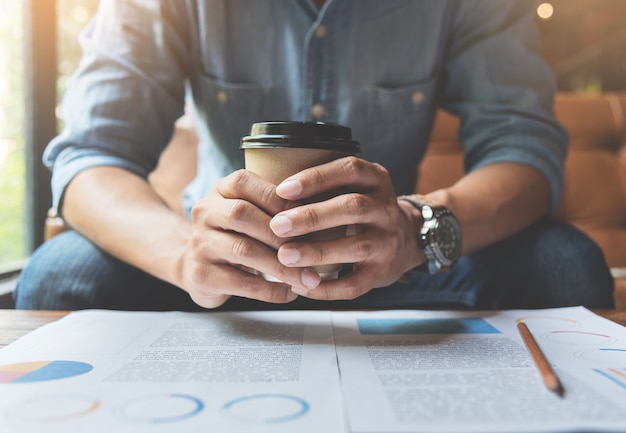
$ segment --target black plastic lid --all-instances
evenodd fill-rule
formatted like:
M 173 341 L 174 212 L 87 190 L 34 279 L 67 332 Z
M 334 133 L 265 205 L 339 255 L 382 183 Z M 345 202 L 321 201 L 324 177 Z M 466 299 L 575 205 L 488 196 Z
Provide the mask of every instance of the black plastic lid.
M 269 121 L 252 124 L 250 135 L 242 138 L 240 149 L 261 148 L 305 148 L 335 150 L 353 154 L 360 153 L 360 143 L 352 139 L 351 129 L 341 125 L 318 122 Z

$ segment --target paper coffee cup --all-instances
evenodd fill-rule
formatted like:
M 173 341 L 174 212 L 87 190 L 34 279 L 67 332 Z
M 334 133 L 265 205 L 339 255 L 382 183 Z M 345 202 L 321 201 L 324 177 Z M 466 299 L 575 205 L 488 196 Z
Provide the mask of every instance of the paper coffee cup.
M 280 183 L 286 178 L 307 168 L 326 163 L 342 157 L 359 154 L 360 144 L 352 138 L 350 127 L 325 123 L 272 121 L 253 124 L 249 136 L 244 137 L 241 142 L 241 147 L 244 151 L 245 168 L 276 185 Z M 347 235 L 345 226 L 316 232 L 301 237 L 302 240 L 323 240 L 334 239 Z M 333 264 L 314 267 L 323 279 L 337 278 L 342 264 Z M 310 200 L 314 203 L 331 197 L 327 195 Z M 275 277 L 268 275 L 263 275 L 267 280 L 278 281 Z

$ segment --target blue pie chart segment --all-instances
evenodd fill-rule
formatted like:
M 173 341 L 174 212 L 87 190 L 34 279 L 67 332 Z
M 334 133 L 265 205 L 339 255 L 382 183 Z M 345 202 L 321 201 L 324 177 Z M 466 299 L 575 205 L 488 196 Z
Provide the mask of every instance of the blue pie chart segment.
M 76 361 L 60 360 L 40 361 L 20 363 L 5 365 L 0 365 L 0 384 L 5 383 L 14 383 L 12 384 L 39 382 L 68 378 L 81 375 L 90 372 L 94 367 L 90 364 Z

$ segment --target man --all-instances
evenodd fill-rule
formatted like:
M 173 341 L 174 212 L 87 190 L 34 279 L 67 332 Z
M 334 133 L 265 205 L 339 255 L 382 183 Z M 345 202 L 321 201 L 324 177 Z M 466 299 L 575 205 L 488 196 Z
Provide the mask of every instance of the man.
M 576 305 L 611 307 L 612 281 L 598 247 L 574 228 L 548 220 L 560 198 L 567 137 L 552 115 L 553 78 L 538 54 L 532 1 L 453 1 L 245 0 L 112 0 L 101 3 L 97 16 L 81 37 L 85 56 L 64 101 L 65 130 L 48 147 L 44 160 L 53 170 L 54 203 L 73 230 L 43 245 L 23 272 L 16 293 L 17 308 L 58 308 L 183 309 L 206 308 L 426 308 L 498 308 Z M 239 141 L 254 122 L 270 119 L 320 121 L 348 125 L 361 145 L 361 158 L 346 158 L 301 172 L 275 186 L 244 170 Z M 187 89 L 193 100 L 200 138 L 198 176 L 186 191 L 191 220 L 171 212 L 145 180 L 172 133 L 172 126 L 183 110 Z M 467 175 L 456 184 L 423 197 L 401 197 L 412 192 L 417 164 L 425 151 L 434 114 L 439 106 L 461 116 Z M 302 243 L 293 238 L 302 234 L 344 224 L 357 228 L 353 236 L 320 243 Z M 449 251 L 436 252 L 438 245 L 420 234 L 433 220 L 448 228 Z M 353 265 L 336 280 L 322 280 L 312 266 L 326 263 L 345 263 Z M 352 192 L 313 205 L 296 206 L 301 200 L 338 187 Z M 266 281 L 249 268 L 278 277 L 283 283 Z

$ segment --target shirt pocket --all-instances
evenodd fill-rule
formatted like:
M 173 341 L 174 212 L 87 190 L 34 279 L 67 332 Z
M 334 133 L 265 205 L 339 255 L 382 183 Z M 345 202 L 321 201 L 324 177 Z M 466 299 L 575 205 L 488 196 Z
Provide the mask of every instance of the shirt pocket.
M 379 86 L 373 87 L 370 92 L 367 105 L 367 117 L 372 128 L 372 137 L 376 142 L 376 146 L 382 148 L 382 152 L 387 152 L 391 149 L 402 151 L 406 157 L 420 158 L 424 149 L 416 149 L 416 147 L 425 147 L 430 133 L 437 103 L 436 99 L 437 79 L 433 78 L 427 80 L 397 87 Z M 415 146 L 420 143 L 425 143 L 421 146 Z
M 241 138 L 249 133 L 252 123 L 264 120 L 264 113 L 267 114 L 264 106 L 270 98 L 270 89 L 254 83 L 241 83 L 229 82 L 202 75 L 200 79 L 196 99 L 196 108 L 198 115 L 207 125 L 209 134 L 213 139 L 216 145 L 222 148 L 236 144 L 237 150 Z

